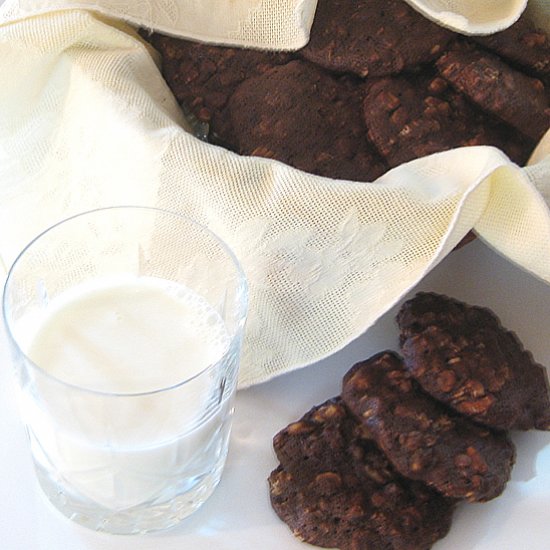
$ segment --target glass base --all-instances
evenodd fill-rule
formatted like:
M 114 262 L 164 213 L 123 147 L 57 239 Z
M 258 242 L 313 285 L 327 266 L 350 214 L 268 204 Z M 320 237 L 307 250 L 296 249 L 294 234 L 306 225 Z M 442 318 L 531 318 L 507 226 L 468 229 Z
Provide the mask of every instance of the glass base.
M 175 526 L 195 511 L 210 497 L 220 480 L 223 468 L 223 460 L 219 467 L 213 472 L 199 479 L 194 479 L 193 488 L 178 492 L 178 486 L 172 492 L 172 498 L 149 502 L 134 507 L 119 511 L 115 511 L 101 506 L 94 502 L 71 491 L 66 490 L 49 476 L 47 471 L 35 462 L 36 472 L 39 483 L 49 501 L 66 517 L 92 530 L 114 534 L 124 535 L 139 534 L 168 529 Z

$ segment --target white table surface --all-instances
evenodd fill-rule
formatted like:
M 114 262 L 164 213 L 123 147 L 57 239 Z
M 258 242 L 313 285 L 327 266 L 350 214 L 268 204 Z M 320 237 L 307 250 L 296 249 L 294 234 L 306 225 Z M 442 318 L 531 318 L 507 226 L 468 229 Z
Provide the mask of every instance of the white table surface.
M 297 541 L 270 508 L 266 478 L 277 463 L 271 445 L 272 435 L 311 407 L 338 393 L 342 376 L 353 363 L 386 348 L 397 349 L 397 332 L 394 323 L 395 308 L 387 314 L 362 337 L 324 361 L 239 393 L 228 461 L 220 486 L 208 502 L 198 511 L 173 530 L 159 534 L 123 537 L 96 533 L 72 523 L 55 510 L 42 495 L 34 477 L 24 430 L 17 413 L 13 395 L 14 386 L 4 338 L 0 342 L 0 418 L 0 433 L 3 443 L 0 450 L 0 550 L 7 550 L 261 550 L 306 550 L 313 547 Z M 550 433 L 529 432 L 514 434 L 518 455 L 512 478 L 502 496 L 486 504 L 462 504 L 457 509 L 450 534 L 434 546 L 434 550 L 550 550 Z M 446 258 L 417 288 L 445 293 L 472 303 L 489 306 L 499 315 L 504 325 L 516 331 L 526 346 L 539 362 L 550 366 L 550 288 L 498 256 L 479 240 Z

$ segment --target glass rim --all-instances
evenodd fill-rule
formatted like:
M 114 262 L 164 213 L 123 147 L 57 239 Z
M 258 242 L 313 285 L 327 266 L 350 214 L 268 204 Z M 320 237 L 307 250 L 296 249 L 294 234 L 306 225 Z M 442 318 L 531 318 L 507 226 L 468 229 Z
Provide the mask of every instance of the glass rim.
M 23 247 L 9 267 L 3 287 L 2 298 L 2 319 L 9 340 L 16 350 L 36 372 L 53 382 L 80 392 L 101 397 L 141 397 L 159 394 L 180 388 L 216 369 L 231 352 L 234 347 L 234 343 L 241 334 L 247 317 L 249 301 L 249 291 L 248 282 L 241 264 L 233 251 L 225 241 L 213 231 L 203 224 L 186 215 L 159 207 L 136 205 L 116 205 L 97 208 L 80 212 L 62 219 L 42 230 Z M 68 382 L 49 373 L 31 359 L 20 346 L 13 332 L 7 316 L 7 309 L 6 305 L 8 289 L 14 273 L 20 261 L 28 250 L 45 235 L 68 222 L 94 214 L 115 210 L 124 210 L 145 211 L 174 217 L 187 222 L 206 234 L 218 244 L 229 258 L 235 268 L 237 276 L 237 285 L 240 298 L 238 321 L 230 336 L 229 343 L 222 356 L 215 361 L 210 363 L 198 372 L 171 385 L 144 391 L 134 392 L 113 392 L 95 389 Z

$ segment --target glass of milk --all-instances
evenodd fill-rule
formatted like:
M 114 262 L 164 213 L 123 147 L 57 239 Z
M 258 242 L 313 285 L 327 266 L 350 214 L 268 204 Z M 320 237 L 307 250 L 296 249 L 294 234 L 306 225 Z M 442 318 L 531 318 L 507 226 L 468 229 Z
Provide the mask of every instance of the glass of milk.
M 185 217 L 153 208 L 135 207 L 112 207 L 80 214 L 51 227 L 28 245 L 15 261 L 6 280 L 3 299 L 4 319 L 14 358 L 21 410 L 28 434 L 39 483 L 52 503 L 66 516 L 92 529 L 121 534 L 140 533 L 172 527 L 203 504 L 219 482 L 227 453 L 240 350 L 247 307 L 247 284 L 242 270 L 232 251 L 210 230 Z

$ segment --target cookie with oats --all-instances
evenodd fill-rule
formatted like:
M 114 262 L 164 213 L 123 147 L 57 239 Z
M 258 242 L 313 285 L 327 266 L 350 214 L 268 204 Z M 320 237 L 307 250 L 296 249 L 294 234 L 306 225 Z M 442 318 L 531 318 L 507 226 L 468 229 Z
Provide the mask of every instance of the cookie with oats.
M 226 109 L 229 98 L 240 83 L 252 76 L 262 74 L 273 66 L 286 63 L 292 58 L 292 54 L 284 52 L 269 52 L 249 49 L 219 46 L 163 35 L 156 33 L 147 38 L 160 53 L 162 61 L 162 73 L 169 87 L 177 100 L 201 122 L 209 125 L 209 139 L 216 143 L 221 143 L 232 149 L 228 114 Z
M 348 81 L 335 78 L 312 64 L 297 59 L 285 65 L 275 67 L 259 76 L 249 78 L 238 87 L 228 103 L 235 143 L 240 154 L 260 156 L 275 159 L 310 173 L 333 178 L 360 181 L 372 181 L 386 171 L 387 167 L 367 139 L 365 126 L 361 116 L 362 89 L 350 86 Z
M 273 508 L 298 538 L 312 544 L 343 549 L 370 548 L 375 550 L 426 549 L 448 533 L 455 501 L 447 499 L 421 483 L 405 479 L 395 472 L 386 458 L 372 441 L 364 438 L 361 425 L 350 415 L 340 398 L 335 398 L 313 408 L 300 419 L 279 432 L 274 439 L 274 447 L 281 464 L 269 477 L 270 495 Z
M 528 76 L 511 67 L 494 54 L 471 47 L 461 47 L 449 51 L 440 57 L 436 64 L 441 76 L 470 101 L 484 111 L 501 120 L 532 140 L 538 141 L 550 127 L 550 111 L 549 94 L 541 80 Z
M 451 411 L 428 395 L 421 392 L 412 378 L 406 370 L 400 357 L 392 352 L 383 352 L 367 360 L 357 364 L 344 376 L 342 394 L 345 404 L 360 421 L 393 465 L 403 476 L 424 482 L 448 497 L 481 502 L 487 501 L 501 494 L 509 478 L 515 457 L 515 448 L 506 434 L 494 432 L 489 429 L 478 425 Z
M 531 354 L 525 350 L 517 335 L 505 329 L 496 315 L 490 309 L 475 306 L 435 293 L 420 293 L 403 304 L 397 316 L 397 320 L 401 333 L 400 339 L 402 352 L 407 370 L 430 395 L 477 422 L 496 429 L 507 430 L 550 429 L 550 403 L 547 372 L 545 368 L 535 362 Z
M 298 54 L 312 62 L 335 72 L 350 72 L 362 77 L 382 76 L 397 73 L 414 68 L 433 60 L 441 54 L 454 35 L 449 31 L 428 20 L 401 0 L 319 0 L 308 43 Z
M 380 78 L 369 86 L 363 102 L 363 114 L 368 131 L 368 137 L 388 163 L 392 167 L 417 158 L 458 147 L 478 145 L 492 145 L 501 148 L 511 159 L 521 165 L 526 162 L 535 145 L 534 141 L 524 138 L 503 124 L 492 119 L 474 107 L 450 87 L 446 81 L 439 77 L 411 75 Z
M 300 485 L 294 476 L 280 466 L 270 474 L 268 481 L 272 507 L 281 520 L 289 527 L 295 537 L 304 542 L 326 548 L 338 548 L 342 550 L 352 550 L 363 547 L 375 550 L 387 550 L 393 548 L 385 542 L 383 537 L 370 527 L 365 519 L 365 497 L 360 490 L 346 487 L 338 474 L 331 472 L 320 473 L 307 485 Z
M 531 74 L 543 78 L 550 78 L 550 39 L 545 31 L 538 28 L 523 14 L 519 20 L 507 29 L 488 35 L 480 35 L 469 37 L 480 45 L 492 51 L 511 63 L 524 69 Z

